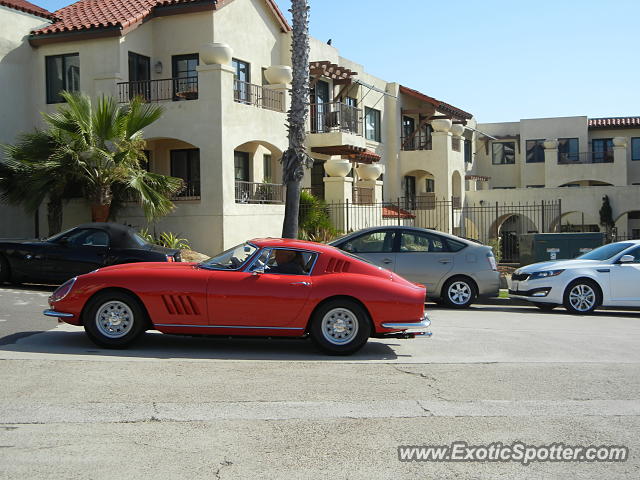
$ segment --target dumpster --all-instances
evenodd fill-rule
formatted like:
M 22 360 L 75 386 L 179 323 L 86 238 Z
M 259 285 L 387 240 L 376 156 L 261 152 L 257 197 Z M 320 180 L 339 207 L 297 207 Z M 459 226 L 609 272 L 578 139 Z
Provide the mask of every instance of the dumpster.
M 575 258 L 604 244 L 606 239 L 606 234 L 602 232 L 590 232 L 588 233 L 544 233 L 522 234 L 518 235 L 519 243 L 520 265 L 526 265 L 545 261 Z

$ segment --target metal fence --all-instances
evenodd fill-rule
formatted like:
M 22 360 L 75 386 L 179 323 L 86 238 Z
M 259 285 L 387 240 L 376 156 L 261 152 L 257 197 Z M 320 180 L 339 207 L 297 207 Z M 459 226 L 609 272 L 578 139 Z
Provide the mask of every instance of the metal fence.
M 261 183 L 241 181 L 235 181 L 235 199 L 236 203 L 266 204 L 280 204 L 284 203 L 283 188 L 282 184 Z
M 258 85 L 253 84 L 237 80 L 234 81 L 234 102 L 241 103 L 279 112 L 285 112 L 284 93 Z
M 135 97 L 141 97 L 144 101 L 149 102 L 188 100 L 193 100 L 198 98 L 198 76 L 186 77 L 150 80 L 123 82 L 117 84 L 118 90 L 118 101 L 121 103 L 127 103 Z

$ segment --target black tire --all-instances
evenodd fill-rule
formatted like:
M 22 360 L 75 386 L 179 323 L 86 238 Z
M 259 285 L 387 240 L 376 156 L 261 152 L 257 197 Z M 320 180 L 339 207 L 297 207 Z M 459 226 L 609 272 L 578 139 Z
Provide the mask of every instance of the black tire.
M 566 287 L 563 299 L 563 304 L 567 311 L 573 314 L 589 314 L 602 304 L 602 296 L 601 291 L 596 282 L 588 279 L 579 279 L 572 282 Z
M 330 355 L 351 355 L 360 349 L 366 344 L 371 333 L 371 324 L 367 313 L 362 306 L 353 300 L 345 299 L 335 299 L 327 302 L 318 308 L 313 314 L 309 331 L 314 342 L 321 350 Z M 335 330 L 331 325 L 339 322 L 339 331 Z
M 555 308 L 559 306 L 555 304 L 541 303 L 534 303 L 534 305 L 543 311 L 551 311 L 555 309 Z
M 83 314 L 83 321 L 85 332 L 94 343 L 101 347 L 117 349 L 125 348 L 132 344 L 146 329 L 148 321 L 146 312 L 137 298 L 124 292 L 114 291 L 108 291 L 95 295 L 90 301 Z M 118 317 L 115 322 L 110 322 L 106 312 Z
M 441 299 L 446 307 L 460 309 L 467 308 L 474 302 L 477 296 L 477 292 L 476 287 L 473 281 L 466 277 L 453 277 L 445 282 L 441 292 Z
M 11 276 L 10 267 L 8 262 L 5 258 L 4 256 L 0 255 L 0 283 L 8 282 L 11 280 Z

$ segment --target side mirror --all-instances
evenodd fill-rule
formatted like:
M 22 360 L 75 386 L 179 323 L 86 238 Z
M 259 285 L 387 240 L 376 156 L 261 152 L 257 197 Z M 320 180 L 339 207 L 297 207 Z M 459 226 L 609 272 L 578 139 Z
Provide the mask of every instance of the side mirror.
M 623 255 L 618 261 L 618 263 L 622 264 L 627 263 L 634 263 L 635 261 L 635 257 L 632 255 Z
M 339 248 L 346 252 L 353 253 L 353 247 L 351 243 L 350 242 L 346 242 L 348 243 L 345 243 L 341 246 Z

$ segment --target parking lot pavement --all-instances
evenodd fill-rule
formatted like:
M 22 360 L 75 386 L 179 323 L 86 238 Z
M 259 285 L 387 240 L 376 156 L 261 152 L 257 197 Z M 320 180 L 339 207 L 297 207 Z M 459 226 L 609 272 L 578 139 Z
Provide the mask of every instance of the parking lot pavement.
M 47 286 L 8 286 L 0 284 L 0 345 L 12 343 L 18 339 L 35 333 L 39 333 L 56 327 L 57 323 L 56 319 L 47 318 L 42 315 L 42 311 L 47 307 L 47 299 L 55 287 Z
M 483 306 L 463 311 L 440 309 L 428 305 L 434 335 L 432 339 L 374 340 L 353 357 L 328 357 L 319 353 L 310 342 L 298 340 L 214 339 L 171 336 L 150 332 L 132 349 L 108 352 L 89 343 L 81 328 L 64 325 L 0 346 L 0 478 L 248 478 L 640 478 L 637 431 L 640 427 L 640 324 L 638 312 L 604 312 L 582 317 L 541 312 L 534 308 Z M 539 446 L 552 443 L 625 445 L 631 448 L 632 459 L 624 463 L 535 463 L 526 467 L 516 463 L 398 462 L 397 445 L 443 445 L 458 440 L 474 444 L 521 441 Z

